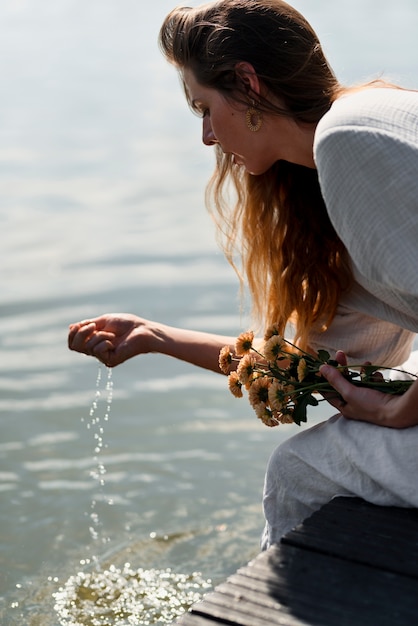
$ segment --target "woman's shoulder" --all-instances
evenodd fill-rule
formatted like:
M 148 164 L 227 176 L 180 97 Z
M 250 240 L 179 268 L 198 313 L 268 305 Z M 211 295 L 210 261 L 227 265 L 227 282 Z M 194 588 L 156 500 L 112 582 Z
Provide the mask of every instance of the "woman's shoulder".
M 414 140 L 418 143 L 418 92 L 390 87 L 367 87 L 346 92 L 334 102 L 330 109 L 323 117 L 318 124 L 315 137 L 315 146 L 319 144 L 323 138 L 333 133 L 340 134 L 349 131 L 356 134 L 362 131 L 363 134 L 384 132 L 390 134 L 397 134 L 401 137 Z
M 331 220 L 337 233 L 345 245 L 364 286 L 396 310 L 416 318 L 418 295 L 418 281 L 416 269 L 418 261 L 418 223 L 417 219 L 418 177 L 418 93 L 388 88 L 375 88 L 351 93 L 339 98 L 320 122 L 315 139 L 315 158 L 321 190 Z

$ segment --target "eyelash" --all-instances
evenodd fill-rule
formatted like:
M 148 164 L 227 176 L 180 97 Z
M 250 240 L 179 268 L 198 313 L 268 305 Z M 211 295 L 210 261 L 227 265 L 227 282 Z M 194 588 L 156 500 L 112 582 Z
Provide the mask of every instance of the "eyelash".
M 204 108 L 202 109 L 199 107 L 195 107 L 194 106 L 193 111 L 199 118 L 204 119 L 206 115 L 209 115 L 209 110 L 208 108 Z

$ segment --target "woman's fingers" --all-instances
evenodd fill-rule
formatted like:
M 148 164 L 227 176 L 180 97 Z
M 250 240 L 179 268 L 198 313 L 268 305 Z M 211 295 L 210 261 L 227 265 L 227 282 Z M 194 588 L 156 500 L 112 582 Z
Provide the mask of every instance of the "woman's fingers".
M 70 326 L 68 341 L 69 349 L 90 355 L 103 354 L 113 348 L 112 341 L 115 337 L 114 333 L 103 331 L 98 331 L 94 322 L 85 321 L 85 323 L 81 322 Z
M 115 337 L 114 333 L 103 331 L 94 332 L 85 344 L 85 351 L 89 351 L 87 353 L 94 355 L 98 352 L 100 347 L 102 343 L 109 345 L 113 348 L 112 339 L 113 341 Z
M 335 358 L 339 365 L 343 366 L 347 366 L 347 359 L 345 354 L 342 350 L 338 350 L 336 353 Z
M 114 353 L 114 347 L 111 341 L 107 340 L 103 340 L 98 343 L 92 348 L 91 355 L 96 358 L 107 366 L 112 366 L 118 363 L 112 363 L 112 357 Z
M 70 349 L 81 352 L 84 352 L 84 346 L 86 342 L 95 330 L 96 326 L 94 322 L 85 322 L 87 323 L 80 322 L 80 323 L 71 325 L 69 330 L 68 343 Z
M 383 374 L 379 371 L 374 371 L 370 374 L 368 374 L 368 380 L 375 382 L 379 382 L 384 380 Z M 368 366 L 372 365 L 370 361 L 366 361 L 360 371 L 364 377 L 367 373 L 367 366 Z
M 334 399 L 327 394 L 327 400 L 334 406 L 339 409 L 343 408 L 347 404 L 347 399 L 352 391 L 352 384 L 342 375 L 338 369 L 330 365 L 323 365 L 320 369 L 321 374 L 326 378 L 339 395 L 339 396 Z M 345 363 L 340 363 L 341 365 L 345 365 Z

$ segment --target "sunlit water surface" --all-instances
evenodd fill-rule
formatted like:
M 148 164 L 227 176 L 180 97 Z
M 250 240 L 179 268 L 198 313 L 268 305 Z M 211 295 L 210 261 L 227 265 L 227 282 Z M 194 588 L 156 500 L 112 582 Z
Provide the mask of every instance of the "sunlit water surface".
M 1 624 L 22 626 L 168 624 L 210 588 L 257 554 L 263 520 L 260 502 L 265 464 L 276 444 L 299 430 L 295 425 L 268 430 L 254 417 L 245 400 L 236 400 L 227 392 L 224 378 L 154 355 L 124 364 L 110 373 L 91 359 L 66 350 L 67 324 L 108 311 L 129 311 L 170 324 L 234 335 L 247 327 L 245 314 L 240 317 L 237 280 L 216 247 L 213 227 L 203 204 L 203 190 L 212 168 L 213 154 L 200 143 L 200 122 L 187 111 L 175 72 L 162 61 L 156 42 L 159 25 L 173 3 L 168 0 L 145 4 L 136 0 L 3 0 L 0 6 L 0 78 L 0 229 L 2 262 L 0 312 L 0 460 Z M 312 21 L 341 80 L 349 84 L 383 74 L 416 88 L 417 10 L 412 0 L 298 1 L 294 4 Z M 330 414 L 323 406 L 310 415 L 309 424 Z

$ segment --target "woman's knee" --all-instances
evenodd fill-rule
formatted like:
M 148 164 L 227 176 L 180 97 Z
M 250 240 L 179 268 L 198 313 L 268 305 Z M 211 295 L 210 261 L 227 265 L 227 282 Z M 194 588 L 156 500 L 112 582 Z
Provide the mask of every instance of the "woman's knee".
M 290 438 L 281 443 L 272 453 L 268 462 L 266 475 L 277 478 L 280 477 L 281 482 L 286 479 L 287 476 L 293 474 L 294 468 L 298 461 L 298 457 L 295 453 L 293 444 Z

